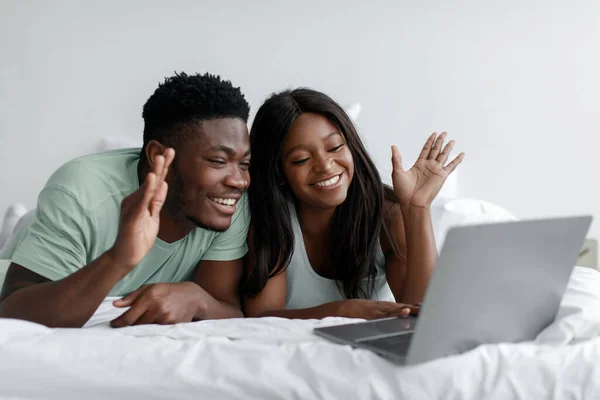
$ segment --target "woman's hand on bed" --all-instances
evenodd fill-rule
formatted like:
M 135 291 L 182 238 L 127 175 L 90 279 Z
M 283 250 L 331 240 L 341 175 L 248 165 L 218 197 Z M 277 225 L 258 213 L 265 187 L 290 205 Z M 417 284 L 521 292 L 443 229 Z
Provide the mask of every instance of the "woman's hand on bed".
M 380 301 L 357 299 L 350 299 L 337 302 L 338 306 L 338 310 L 334 315 L 350 318 L 358 318 L 370 320 L 375 319 L 391 317 L 399 317 L 411 315 L 418 315 L 420 308 L 418 305 L 414 305 L 385 301 Z
M 429 137 L 413 167 L 407 171 L 403 169 L 401 156 L 397 147 L 392 145 L 392 179 L 395 193 L 402 207 L 409 206 L 423 208 L 428 208 L 436 197 L 447 178 L 464 158 L 464 153 L 461 153 L 450 162 L 446 164 L 447 160 L 455 142 L 451 141 L 443 148 L 447 134 L 444 132 L 438 136 L 435 132 Z
M 184 322 L 192 322 L 201 308 L 205 297 L 210 295 L 194 282 L 182 282 L 180 283 L 161 283 L 145 285 L 113 303 L 114 307 L 129 307 L 131 308 L 110 323 L 115 328 L 133 325 L 152 324 L 172 324 Z

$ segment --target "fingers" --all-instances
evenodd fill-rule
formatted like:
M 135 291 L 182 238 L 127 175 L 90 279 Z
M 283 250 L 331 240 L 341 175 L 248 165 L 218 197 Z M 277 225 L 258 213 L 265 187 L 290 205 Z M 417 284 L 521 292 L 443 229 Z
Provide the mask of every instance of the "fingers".
M 434 160 L 444 166 L 455 144 L 454 140 L 450 141 L 444 148 L 443 144 L 447 136 L 447 132 L 442 132 L 438 137 L 436 133 L 433 133 L 426 142 L 419 156 L 419 159 L 430 160 Z M 464 153 L 461 153 L 443 168 L 450 174 L 462 161 L 465 155 Z
M 174 160 L 175 152 L 171 147 L 165 150 L 164 155 L 160 155 L 156 157 L 156 161 L 154 167 L 155 173 L 157 177 L 156 186 L 150 201 L 149 210 L 153 217 L 158 217 L 166 198 L 168 190 L 168 186 L 166 179 L 170 166 Z
M 141 287 L 123 297 L 123 298 L 115 300 L 112 304 L 116 307 L 127 307 L 132 305 L 144 292 L 148 287 L 150 285 L 142 285 Z
M 175 153 L 174 149 L 170 148 L 167 148 L 164 153 L 163 158 L 163 163 L 160 169 L 156 173 L 159 178 L 158 182 L 160 183 L 161 182 L 165 180 L 169 169 L 171 164 L 174 159 Z M 156 164 L 154 168 L 159 168 Z
M 143 184 L 146 186 L 143 199 L 142 206 L 144 209 L 148 209 L 153 198 L 161 184 L 164 179 L 162 176 L 164 168 L 165 162 L 165 157 L 159 154 L 155 159 L 154 167 L 152 172 L 148 173 L 146 180 Z
M 148 207 L 153 197 L 156 190 L 156 182 L 157 178 L 155 174 L 152 172 L 147 175 L 143 185 L 143 196 L 141 204 L 142 208 Z
M 152 312 L 151 310 L 147 310 L 142 316 L 132 323 L 132 325 L 139 325 L 154 324 L 158 323 L 158 317 L 156 313 L 157 312 Z
M 159 212 L 166 197 L 167 189 L 165 180 L 170 166 L 174 160 L 175 152 L 172 148 L 168 148 L 163 155 L 156 156 L 152 172 L 149 172 L 144 183 L 144 194 L 142 202 L 142 207 L 149 209 L 152 215 L 154 215 Z
M 158 190 L 156 191 L 154 196 L 151 201 L 150 208 L 150 212 L 152 217 L 158 216 L 166 199 L 167 194 L 168 190 L 168 186 L 167 182 L 163 181 Z
M 387 312 L 386 317 L 404 317 L 410 315 L 411 312 L 409 307 L 404 307 L 400 306 L 402 307 L 395 307 Z
M 436 160 L 441 150 L 445 139 L 447 135 L 447 133 L 446 132 L 442 132 L 437 138 L 434 143 L 429 154 L 428 159 L 431 159 Z
M 131 308 L 117 318 L 111 321 L 110 325 L 114 328 L 118 328 L 133 325 L 139 319 L 147 312 L 148 303 L 146 302 L 136 301 L 131 307 Z
M 409 308 L 410 312 L 410 315 L 415 316 L 419 315 L 421 307 L 416 305 L 411 305 Z
M 418 158 L 421 159 L 428 159 L 435 139 L 437 134 L 433 133 L 428 139 L 425 144 Z
M 465 152 L 461 152 L 458 156 L 453 159 L 449 164 L 443 168 L 449 173 L 453 172 L 460 163 L 461 163 L 465 156 Z
M 455 144 L 455 140 L 451 140 L 444 148 L 437 158 L 435 159 L 443 166 L 446 162 L 448 158 L 448 157 L 452 150 Z
M 396 316 L 401 317 L 405 316 L 412 315 L 414 316 L 419 314 L 420 308 L 420 306 L 416 305 L 406 304 L 400 303 L 396 303 L 394 308 L 393 309 L 389 311 L 389 316 Z
M 392 146 L 392 175 L 399 172 L 403 172 L 404 170 L 402 164 L 402 157 L 399 150 L 396 146 Z
M 410 315 L 414 313 L 414 309 L 419 307 L 408 304 L 398 303 L 386 301 L 380 302 L 378 304 L 384 312 L 383 317 L 402 317 Z

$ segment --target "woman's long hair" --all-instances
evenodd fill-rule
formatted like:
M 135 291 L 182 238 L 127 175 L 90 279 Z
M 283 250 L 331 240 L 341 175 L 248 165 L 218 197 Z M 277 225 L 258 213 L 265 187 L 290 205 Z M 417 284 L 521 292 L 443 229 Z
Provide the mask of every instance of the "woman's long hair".
M 271 95 L 258 110 L 250 131 L 250 142 L 252 161 L 250 170 L 251 182 L 248 193 L 252 219 L 254 250 L 254 268 L 247 276 L 242 286 L 244 296 L 255 297 L 264 287 L 268 279 L 285 270 L 289 264 L 294 248 L 294 237 L 289 205 L 293 195 L 286 185 L 282 167 L 281 153 L 282 145 L 297 117 L 304 113 L 316 113 L 324 116 L 340 130 L 352 155 L 354 164 L 354 175 L 349 187 L 346 200 L 336 208 L 330 230 L 332 240 L 331 271 L 341 293 L 347 298 L 367 298 L 372 295 L 375 277 L 377 273 L 375 263 L 381 229 L 387 230 L 389 239 L 394 238 L 393 229 L 387 229 L 382 217 L 384 199 L 396 201 L 393 190 L 383 184 L 377 169 L 368 154 L 351 120 L 342 108 L 328 96 L 315 90 L 300 88 Z M 390 240 L 397 255 L 398 251 L 394 240 Z M 365 291 L 362 281 L 366 279 L 368 283 Z

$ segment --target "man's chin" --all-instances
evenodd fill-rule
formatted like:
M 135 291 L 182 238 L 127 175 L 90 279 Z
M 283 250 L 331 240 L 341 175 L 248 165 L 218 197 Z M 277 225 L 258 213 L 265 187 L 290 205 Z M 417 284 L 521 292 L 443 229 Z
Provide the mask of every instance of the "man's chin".
M 222 224 L 218 225 L 205 223 L 194 217 L 188 215 L 186 218 L 193 223 L 196 227 L 204 229 L 210 231 L 219 233 L 225 231 L 229 228 L 230 224 L 228 224 L 224 228 Z

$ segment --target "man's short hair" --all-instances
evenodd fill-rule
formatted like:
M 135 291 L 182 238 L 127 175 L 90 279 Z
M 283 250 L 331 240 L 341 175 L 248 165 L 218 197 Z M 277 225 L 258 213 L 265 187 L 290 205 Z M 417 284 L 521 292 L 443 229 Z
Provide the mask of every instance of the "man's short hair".
M 178 132 L 180 128 L 192 123 L 197 123 L 201 121 L 222 118 L 238 118 L 247 123 L 250 107 L 239 87 L 234 87 L 230 81 L 221 80 L 220 76 L 212 75 L 208 73 L 191 75 L 181 72 L 165 79 L 145 103 L 142 114 L 144 121 L 143 143 L 145 147 L 149 141 L 156 140 L 164 144 L 169 144 L 172 135 Z

